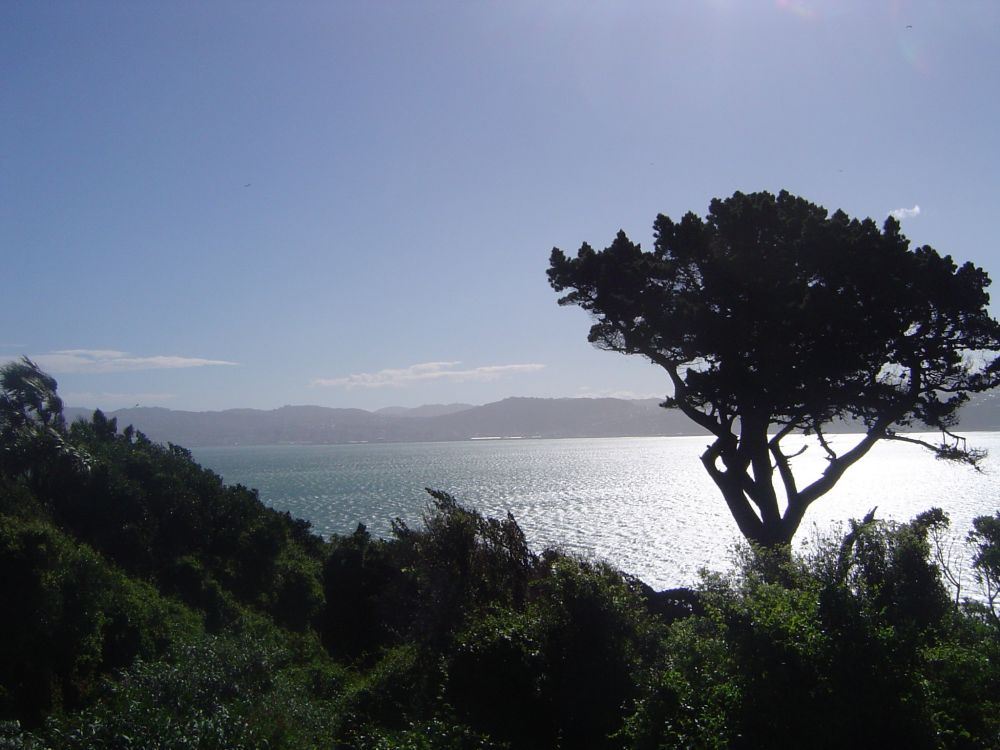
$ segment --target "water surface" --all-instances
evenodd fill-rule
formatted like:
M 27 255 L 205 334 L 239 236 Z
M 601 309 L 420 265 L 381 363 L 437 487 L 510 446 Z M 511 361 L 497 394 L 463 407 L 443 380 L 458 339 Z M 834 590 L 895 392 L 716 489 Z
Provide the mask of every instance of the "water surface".
M 497 517 L 512 512 L 536 549 L 553 545 L 585 556 L 605 559 L 659 588 L 693 582 L 700 567 L 724 569 L 739 535 L 723 501 L 698 459 L 708 441 L 707 437 L 665 437 L 308 446 L 255 446 L 194 449 L 195 458 L 230 482 L 257 488 L 266 504 L 310 521 L 319 534 L 347 533 L 363 522 L 373 533 L 386 535 L 393 517 L 417 524 L 429 501 L 425 487 L 447 491 L 467 505 Z M 848 472 L 833 491 L 810 507 L 796 540 L 800 543 L 850 518 L 859 518 L 877 505 L 877 517 L 904 521 L 933 506 L 943 507 L 952 518 L 955 534 L 963 536 L 974 516 L 997 511 L 1000 492 L 1000 433 L 969 433 L 970 445 L 991 450 L 981 473 L 934 459 L 927 451 L 901 443 L 882 443 Z M 794 462 L 800 486 L 824 467 L 821 451 L 813 447 Z M 836 436 L 835 441 L 844 446 L 858 436 Z

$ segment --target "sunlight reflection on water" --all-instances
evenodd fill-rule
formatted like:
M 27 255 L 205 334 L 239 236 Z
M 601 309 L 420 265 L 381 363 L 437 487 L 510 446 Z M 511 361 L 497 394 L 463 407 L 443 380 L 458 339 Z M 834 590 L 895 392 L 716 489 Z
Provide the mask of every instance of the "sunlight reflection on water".
M 665 437 L 316 446 L 258 446 L 194 449 L 195 458 L 231 482 L 257 488 L 266 504 L 309 520 L 320 534 L 347 533 L 363 522 L 374 534 L 387 534 L 392 517 L 416 524 L 429 501 L 424 486 L 444 490 L 488 515 L 501 516 L 511 511 L 536 549 L 551 545 L 589 557 L 605 559 L 659 588 L 695 582 L 699 568 L 725 569 L 739 535 L 718 492 L 697 459 L 709 439 L 705 437 Z M 964 536 L 974 516 L 997 511 L 1000 482 L 1000 433 L 969 433 L 970 445 L 991 450 L 981 473 L 935 460 L 920 448 L 896 443 L 882 443 L 847 473 L 832 492 L 811 506 L 796 541 L 808 540 L 816 532 L 862 516 L 877 505 L 877 517 L 904 521 L 931 507 L 940 506 L 950 515 L 954 534 Z M 813 446 L 793 464 L 801 487 L 809 473 L 817 474 L 824 466 L 821 452 Z M 835 436 L 837 444 L 848 445 L 853 436 Z

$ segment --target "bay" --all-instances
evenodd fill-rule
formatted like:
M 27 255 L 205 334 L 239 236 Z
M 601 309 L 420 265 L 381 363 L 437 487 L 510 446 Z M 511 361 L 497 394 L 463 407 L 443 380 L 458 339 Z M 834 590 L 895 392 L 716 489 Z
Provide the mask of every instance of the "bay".
M 220 474 L 227 483 L 257 488 L 264 503 L 310 521 L 315 531 L 324 535 L 351 533 L 361 522 L 374 534 L 387 536 L 393 517 L 418 525 L 430 499 L 423 488 L 444 489 L 465 505 L 495 517 L 513 513 L 534 548 L 555 547 L 589 558 L 606 560 L 657 588 L 695 583 L 700 568 L 726 570 L 739 534 L 719 493 L 699 462 L 707 437 L 683 437 L 538 440 L 486 440 L 462 442 L 335 445 L 294 445 L 197 448 L 192 451 L 197 461 Z M 930 452 L 908 444 L 883 442 L 845 474 L 834 490 L 810 507 L 795 542 L 802 546 L 877 507 L 876 517 L 904 521 L 931 507 L 942 507 L 952 519 L 952 540 L 964 538 L 974 516 L 994 513 L 1000 505 L 1000 433 L 968 433 L 969 445 L 991 451 L 979 471 L 934 459 Z M 822 453 L 814 444 L 793 463 L 800 486 L 825 468 Z M 858 436 L 833 436 L 834 446 L 851 446 Z M 960 545 L 955 546 L 956 564 L 962 565 Z

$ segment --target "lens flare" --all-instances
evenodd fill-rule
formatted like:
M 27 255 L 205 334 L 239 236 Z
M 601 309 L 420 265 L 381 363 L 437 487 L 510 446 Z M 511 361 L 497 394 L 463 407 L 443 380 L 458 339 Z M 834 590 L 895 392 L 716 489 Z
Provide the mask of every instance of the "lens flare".
M 812 20 L 818 18 L 819 14 L 818 10 L 805 0 L 776 0 L 776 4 L 779 9 L 806 20 Z

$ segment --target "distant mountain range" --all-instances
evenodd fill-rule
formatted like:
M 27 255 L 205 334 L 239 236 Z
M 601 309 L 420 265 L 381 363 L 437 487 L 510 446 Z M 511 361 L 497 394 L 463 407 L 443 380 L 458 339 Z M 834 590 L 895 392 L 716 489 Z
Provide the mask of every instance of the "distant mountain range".
M 431 417 L 442 416 L 459 412 L 475 408 L 473 404 L 454 403 L 452 404 L 431 404 L 413 408 L 399 407 L 386 407 L 375 411 L 374 413 L 386 416 L 407 417 Z
M 107 416 L 117 418 L 120 429 L 130 424 L 155 441 L 173 443 L 188 447 L 242 445 L 460 441 L 473 439 L 650 436 L 694 435 L 706 434 L 676 410 L 662 409 L 658 399 L 630 400 L 607 398 L 509 398 L 480 406 L 465 404 L 429 405 L 411 409 L 391 407 L 373 412 L 357 409 L 341 409 L 313 406 L 287 406 L 272 410 L 239 409 L 203 412 L 178 411 L 161 408 L 132 408 L 108 412 Z M 979 397 L 963 410 L 961 430 L 1000 430 L 1000 397 L 990 394 Z M 67 419 L 89 418 L 92 410 L 67 407 Z

